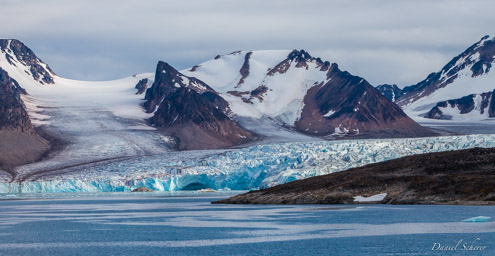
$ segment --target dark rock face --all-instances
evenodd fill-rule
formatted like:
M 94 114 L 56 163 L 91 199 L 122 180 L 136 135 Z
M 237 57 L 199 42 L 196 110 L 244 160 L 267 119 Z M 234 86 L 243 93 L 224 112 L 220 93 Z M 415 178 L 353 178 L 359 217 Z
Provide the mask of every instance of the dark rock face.
M 137 83 L 135 87 L 137 90 L 136 94 L 141 94 L 145 92 L 148 87 L 148 80 L 149 79 L 145 78 L 143 79 L 142 79 Z
M 211 92 L 215 94 L 217 93 L 206 84 L 200 80 L 195 78 L 185 76 L 167 63 L 160 61 L 157 66 L 154 83 L 146 92 L 145 99 L 146 101 L 144 105 L 145 108 L 148 113 L 154 112 L 160 103 L 168 93 L 170 93 L 182 87 L 191 89 L 201 94 L 205 92 Z M 228 104 L 226 102 L 221 106 L 223 111 L 226 111 Z
M 15 166 L 31 162 L 38 160 L 50 147 L 50 143 L 37 134 L 31 122 L 20 96 L 24 92 L 17 82 L 9 76 L 7 72 L 0 68 L 0 168 L 8 170 Z
M 248 52 L 245 56 L 245 60 L 240 70 L 241 78 L 238 83 L 237 86 L 237 87 L 243 84 L 244 83 L 244 79 L 248 77 L 250 72 L 249 69 L 250 68 L 249 61 L 252 54 L 252 52 Z
M 491 38 L 489 36 L 485 36 L 478 42 L 474 44 L 462 53 L 451 60 L 448 64 L 444 66 L 440 72 L 432 73 L 424 80 L 414 85 L 403 88 L 403 95 L 396 101 L 399 106 L 403 106 L 415 101 L 422 97 L 426 97 L 439 89 L 447 86 L 455 81 L 459 76 L 458 72 L 471 66 L 470 71 L 472 72 L 471 77 L 476 77 L 489 72 L 495 59 L 495 37 Z
M 259 99 L 260 102 L 264 101 L 263 100 L 263 95 L 268 91 L 268 87 L 262 85 L 251 91 L 228 91 L 227 93 L 231 94 L 231 95 L 239 97 L 246 103 L 248 103 L 253 104 L 252 100 L 255 98 Z
M 327 74 L 329 81 L 315 86 L 309 89 L 304 99 L 304 106 L 300 118 L 294 123 L 297 130 L 304 133 L 323 136 L 330 135 L 335 137 L 342 136 L 375 137 L 406 137 L 429 136 L 434 134 L 412 120 L 396 105 L 388 100 L 375 88 L 364 79 L 340 70 L 336 64 L 332 64 L 329 68 Z
M 474 148 L 473 149 L 416 155 L 369 165 L 327 175 L 314 177 L 240 195 L 213 203 L 250 204 L 353 204 L 356 196 L 370 196 L 384 193 L 388 194 L 380 203 L 395 204 L 486 204 L 495 205 L 495 149 Z
M 304 50 L 293 50 L 286 59 L 278 64 L 273 68 L 268 71 L 267 76 L 273 76 L 277 73 L 282 74 L 286 73 L 290 66 L 292 62 L 296 62 L 296 67 L 300 68 L 303 67 L 308 69 L 307 62 L 315 61 L 317 65 L 320 69 L 320 71 L 327 71 L 330 67 L 330 62 L 327 61 L 323 62 L 320 58 L 316 58 L 312 57 L 309 53 Z
M 159 62 L 158 65 L 154 83 L 151 88 L 147 90 L 145 99 L 147 100 L 144 106 L 149 113 L 156 111 L 154 115 L 150 120 L 150 123 L 163 128 L 177 139 L 179 150 L 201 149 L 222 148 L 237 145 L 248 142 L 256 138 L 256 135 L 240 127 L 234 120 L 229 117 L 230 111 L 228 103 L 206 84 L 197 79 L 184 76 L 165 62 Z
M 14 39 L 0 39 L 0 49 L 5 55 L 8 61 L 11 65 L 17 66 L 15 59 L 20 63 L 28 67 L 30 74 L 35 80 L 42 84 L 54 84 L 53 77 L 56 74 L 34 54 L 32 50 L 19 41 Z
M 473 111 L 479 111 L 479 114 L 485 114 L 488 110 L 488 117 L 495 117 L 495 102 L 493 101 L 495 93 L 495 89 L 494 91 L 480 94 L 479 95 L 473 94 L 458 99 L 454 99 L 440 102 L 428 112 L 425 116 L 426 118 L 435 119 L 444 119 L 448 120 L 453 117 L 444 114 L 441 109 L 446 107 L 458 109 L 460 114 L 465 114 L 469 113 Z M 476 96 L 482 97 L 481 98 L 480 106 L 476 106 L 475 100 L 474 100 Z
M 11 129 L 18 130 L 22 132 L 26 132 L 33 133 L 34 129 L 32 125 L 27 112 L 24 107 L 23 103 L 20 96 L 24 91 L 14 79 L 10 78 L 7 72 L 0 68 L 0 129 Z
M 395 84 L 392 85 L 388 84 L 383 84 L 375 87 L 389 100 L 393 102 L 394 102 L 403 95 L 403 93 L 401 89 Z
M 149 188 L 143 187 L 139 187 L 135 189 L 130 192 L 154 192 L 154 190 Z
M 192 67 L 189 71 L 193 72 L 197 70 L 200 66 L 201 65 L 196 65 Z

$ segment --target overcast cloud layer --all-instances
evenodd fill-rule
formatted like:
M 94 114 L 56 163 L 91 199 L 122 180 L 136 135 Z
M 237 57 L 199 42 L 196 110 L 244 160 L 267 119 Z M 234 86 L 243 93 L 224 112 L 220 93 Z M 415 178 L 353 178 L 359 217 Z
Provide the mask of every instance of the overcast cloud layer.
M 425 78 L 427 74 L 437 71 L 453 57 L 487 34 L 495 35 L 495 1 L 425 0 L 406 1 L 392 0 L 331 1 L 315 0 L 296 1 L 292 0 L 256 0 L 244 1 L 222 0 L 186 0 L 174 1 L 152 0 L 147 1 L 127 0 L 114 1 L 104 0 L 44 0 L 0 0 L 0 7 L 2 11 L 0 38 L 16 38 L 24 42 L 58 74 L 63 77 L 85 80 L 109 80 L 144 72 L 153 72 L 158 60 L 163 60 L 180 69 L 189 67 L 219 55 L 238 50 L 284 49 L 304 49 L 314 56 L 337 63 L 345 70 L 365 78 L 372 84 L 396 83 L 402 86 L 413 84 Z

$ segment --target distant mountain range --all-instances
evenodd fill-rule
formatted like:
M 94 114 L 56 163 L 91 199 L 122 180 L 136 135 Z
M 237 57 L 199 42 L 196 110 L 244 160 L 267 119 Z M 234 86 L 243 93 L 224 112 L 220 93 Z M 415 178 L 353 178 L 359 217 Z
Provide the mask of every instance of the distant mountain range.
M 210 86 L 222 97 L 228 102 L 232 111 L 236 116 L 247 117 L 256 119 L 267 117 L 276 120 L 283 126 L 292 127 L 295 131 L 313 136 L 318 136 L 330 139 L 344 137 L 357 138 L 400 137 L 426 136 L 433 133 L 420 126 L 412 120 L 399 108 L 384 97 L 364 79 L 340 70 L 336 64 L 313 57 L 305 50 L 282 51 L 253 51 L 247 52 L 239 51 L 226 55 L 218 56 L 211 60 L 195 66 L 190 69 L 182 71 L 185 75 L 199 79 Z
M 150 128 L 160 128 L 158 132 L 172 137 L 178 150 L 226 148 L 262 139 L 269 135 L 251 128 L 258 124 L 278 127 L 295 134 L 326 139 L 351 138 L 383 138 L 427 136 L 435 134 L 413 121 L 407 114 L 429 118 L 446 119 L 478 120 L 495 116 L 495 104 L 492 100 L 495 84 L 491 70 L 495 53 L 495 38 L 486 36 L 451 61 L 439 72 L 430 74 L 425 80 L 402 89 L 395 85 L 371 86 L 365 79 L 340 70 L 337 64 L 314 57 L 304 50 L 242 51 L 221 55 L 185 70 L 179 71 L 167 63 L 160 61 L 154 74 L 142 74 L 129 78 L 102 83 L 113 85 L 104 87 L 105 93 L 111 93 L 113 87 L 126 100 L 118 101 L 126 107 L 119 107 L 114 103 L 115 99 L 98 98 L 99 104 L 115 105 L 119 113 L 126 115 L 127 108 L 132 109 L 131 117 L 145 121 Z M 34 150 L 27 159 L 34 161 L 43 155 L 49 147 L 49 142 L 40 136 L 35 127 L 49 124 L 38 121 L 39 115 L 30 107 L 26 107 L 25 98 L 47 95 L 55 99 L 69 99 L 82 90 L 99 90 L 98 83 L 71 80 L 60 78 L 24 44 L 17 40 L 0 40 L 0 88 L 3 92 L 0 104 L 0 140 L 4 142 L 1 151 L 8 151 L 8 147 L 13 147 L 7 138 L 13 138 L 10 133 L 15 132 L 23 143 L 17 143 L 16 155 L 28 144 Z M 16 165 L 17 161 L 0 159 L 0 162 Z M 87 97 L 101 95 L 96 91 Z
M 380 85 L 376 87 L 390 100 L 395 102 L 413 118 L 419 116 L 434 119 L 442 119 L 464 121 L 484 120 L 495 116 L 494 112 L 495 108 L 492 95 L 495 88 L 495 72 L 490 72 L 495 61 L 495 37 L 484 36 L 481 40 L 469 47 L 465 51 L 454 58 L 439 71 L 431 74 L 424 80 L 416 84 L 399 89 L 396 85 Z

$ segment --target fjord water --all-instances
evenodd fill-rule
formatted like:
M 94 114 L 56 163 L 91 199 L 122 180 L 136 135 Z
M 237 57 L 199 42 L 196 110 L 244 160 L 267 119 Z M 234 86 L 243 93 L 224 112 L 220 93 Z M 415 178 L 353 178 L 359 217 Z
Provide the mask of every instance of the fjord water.
M 413 206 L 369 205 L 348 206 L 314 205 L 285 206 L 247 205 L 210 205 L 211 201 L 225 198 L 228 194 L 189 193 L 147 194 L 95 194 L 83 196 L 72 194 L 68 196 L 57 194 L 57 198 L 44 198 L 0 201 L 0 255 L 242 255 L 436 255 L 446 253 L 460 255 L 495 255 L 495 222 L 473 223 L 460 222 L 474 216 L 495 216 L 495 206 Z M 445 246 L 452 246 L 456 252 L 433 250 L 435 243 Z M 467 251 L 464 246 L 472 245 L 486 248 L 481 251 Z

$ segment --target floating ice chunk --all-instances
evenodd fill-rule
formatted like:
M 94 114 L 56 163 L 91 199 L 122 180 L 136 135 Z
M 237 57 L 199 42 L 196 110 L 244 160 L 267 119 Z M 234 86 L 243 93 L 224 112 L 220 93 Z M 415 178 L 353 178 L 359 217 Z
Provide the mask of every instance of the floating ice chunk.
M 329 110 L 326 114 L 322 115 L 325 117 L 329 117 L 336 113 L 335 111 L 331 110 Z
M 368 197 L 358 196 L 354 197 L 354 202 L 378 202 L 383 200 L 387 195 L 387 193 L 380 193 L 382 194 L 378 194 Z
M 490 218 L 491 220 L 491 217 L 483 216 L 478 216 L 476 217 L 469 218 L 467 219 L 461 221 L 463 222 L 487 222 Z

